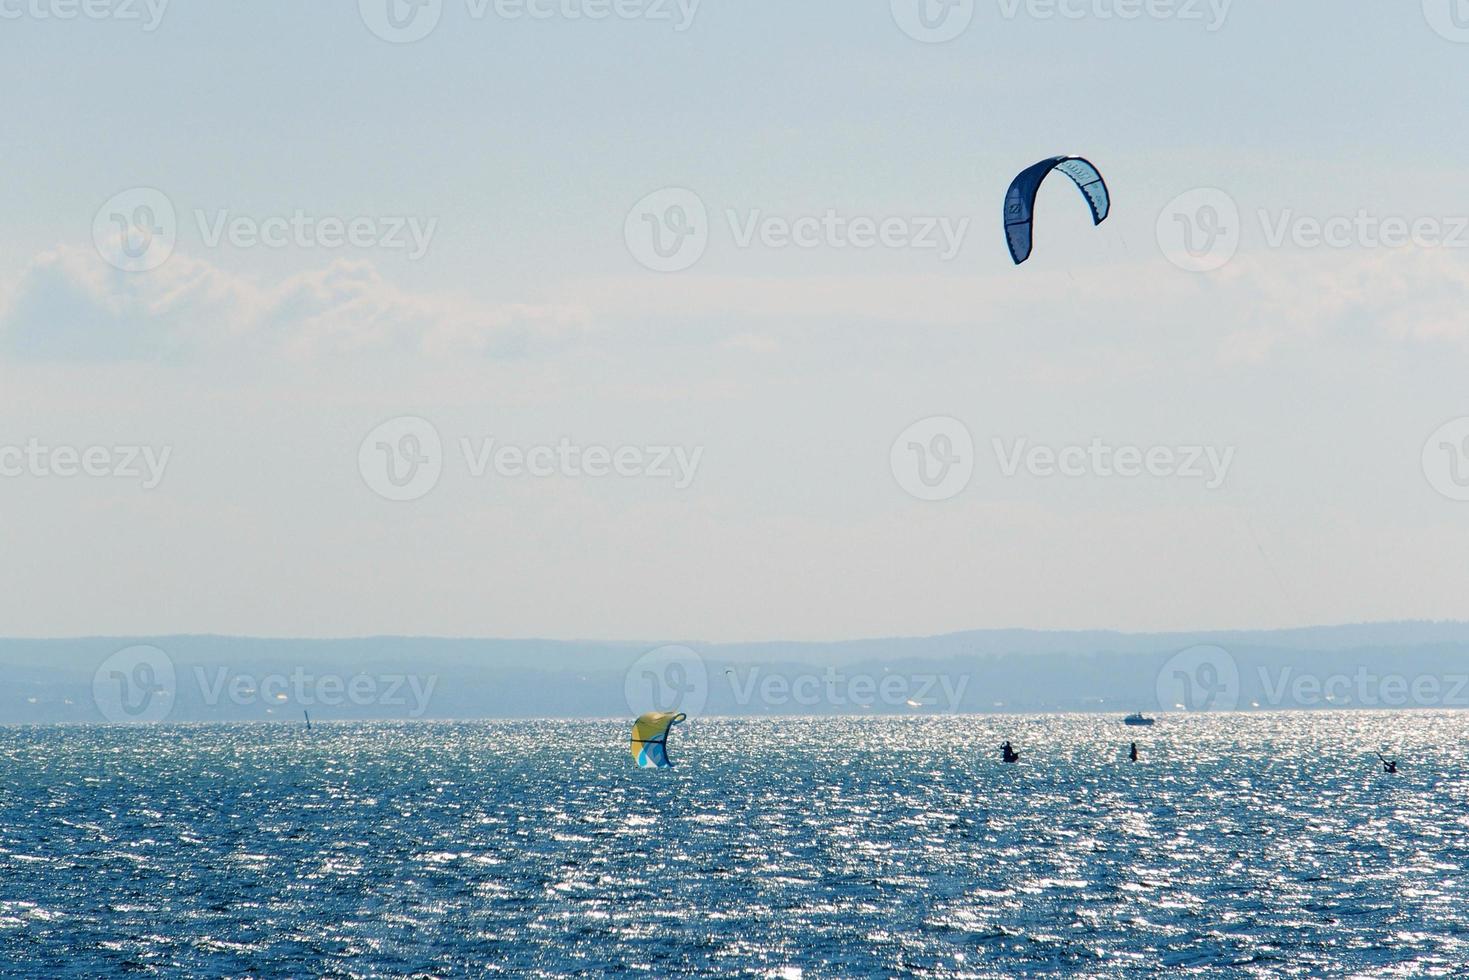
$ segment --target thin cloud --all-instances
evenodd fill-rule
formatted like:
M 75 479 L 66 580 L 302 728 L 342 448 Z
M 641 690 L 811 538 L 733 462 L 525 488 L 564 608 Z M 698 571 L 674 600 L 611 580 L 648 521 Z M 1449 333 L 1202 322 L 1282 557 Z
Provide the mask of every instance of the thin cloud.
M 34 258 L 0 305 L 0 346 L 12 357 L 78 361 L 189 360 L 263 350 L 302 358 L 363 353 L 397 352 L 444 356 L 472 355 L 509 356 L 543 345 L 560 346 L 574 341 L 588 328 L 589 314 L 581 307 L 527 304 L 486 305 L 453 296 L 410 292 L 388 283 L 368 261 L 342 260 L 270 284 L 242 276 L 194 258 L 177 254 L 155 271 L 131 274 L 114 269 L 88 251 L 61 246 Z

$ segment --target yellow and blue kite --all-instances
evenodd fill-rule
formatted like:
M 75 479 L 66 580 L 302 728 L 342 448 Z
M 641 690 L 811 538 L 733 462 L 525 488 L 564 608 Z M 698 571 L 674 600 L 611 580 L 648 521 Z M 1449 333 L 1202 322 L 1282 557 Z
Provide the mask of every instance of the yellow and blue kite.
M 665 712 L 651 712 L 641 716 L 633 725 L 631 736 L 631 753 L 639 768 L 667 768 L 673 765 L 667 753 L 667 739 L 672 726 L 685 721 L 687 716 L 683 713 Z

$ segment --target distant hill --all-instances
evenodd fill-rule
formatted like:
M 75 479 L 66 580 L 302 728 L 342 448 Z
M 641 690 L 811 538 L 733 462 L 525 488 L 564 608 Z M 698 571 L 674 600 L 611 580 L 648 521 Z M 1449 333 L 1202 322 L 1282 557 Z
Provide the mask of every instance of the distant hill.
M 248 720 L 299 722 L 305 710 L 317 721 L 375 718 L 622 717 L 647 707 L 676 707 L 701 715 L 886 714 L 1089 711 L 1469 707 L 1469 622 L 1401 622 L 1285 630 L 1146 634 L 993 630 L 930 637 L 814 643 L 679 644 L 658 654 L 660 643 L 383 637 L 334 640 L 263 639 L 209 636 L 0 641 L 0 724 L 93 723 L 112 721 L 198 722 Z

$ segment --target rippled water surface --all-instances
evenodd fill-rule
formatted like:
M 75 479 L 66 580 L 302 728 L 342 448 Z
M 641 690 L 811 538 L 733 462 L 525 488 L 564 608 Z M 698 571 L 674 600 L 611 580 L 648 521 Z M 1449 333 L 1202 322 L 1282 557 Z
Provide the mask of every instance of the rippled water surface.
M 1392 976 L 1461 975 L 1469 971 L 1469 787 L 1461 773 L 1469 719 L 1454 713 L 1168 716 L 1150 731 L 1095 717 L 695 722 L 675 732 L 675 771 L 633 770 L 621 722 L 318 726 L 314 732 L 266 726 L 0 730 L 0 972 L 20 976 L 168 975 L 173 976 L 727 976 L 794 977 L 1087 975 Z M 1370 753 L 1386 745 L 1407 760 L 1398 777 L 1384 775 Z M 1000 766 L 994 746 L 1010 737 L 1025 754 L 1021 766 Z M 1122 758 L 1130 739 L 1141 742 L 1141 765 Z

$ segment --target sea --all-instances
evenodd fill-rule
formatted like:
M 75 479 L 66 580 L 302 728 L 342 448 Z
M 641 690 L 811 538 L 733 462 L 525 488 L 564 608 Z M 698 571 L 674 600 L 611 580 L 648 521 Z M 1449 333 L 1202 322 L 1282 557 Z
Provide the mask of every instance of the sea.
M 1299 712 L 1163 715 L 1152 729 L 1124 727 L 1115 715 L 694 720 L 673 730 L 670 771 L 633 768 L 626 720 L 367 724 L 0 728 L 0 975 L 22 977 L 731 977 L 784 978 L 1082 976 L 1401 977 L 1469 975 L 1469 781 L 1463 772 L 1469 713 Z M 1017 766 L 999 761 L 1005 739 L 1023 754 Z M 1375 753 L 1402 760 L 1396 775 L 1385 772 Z

